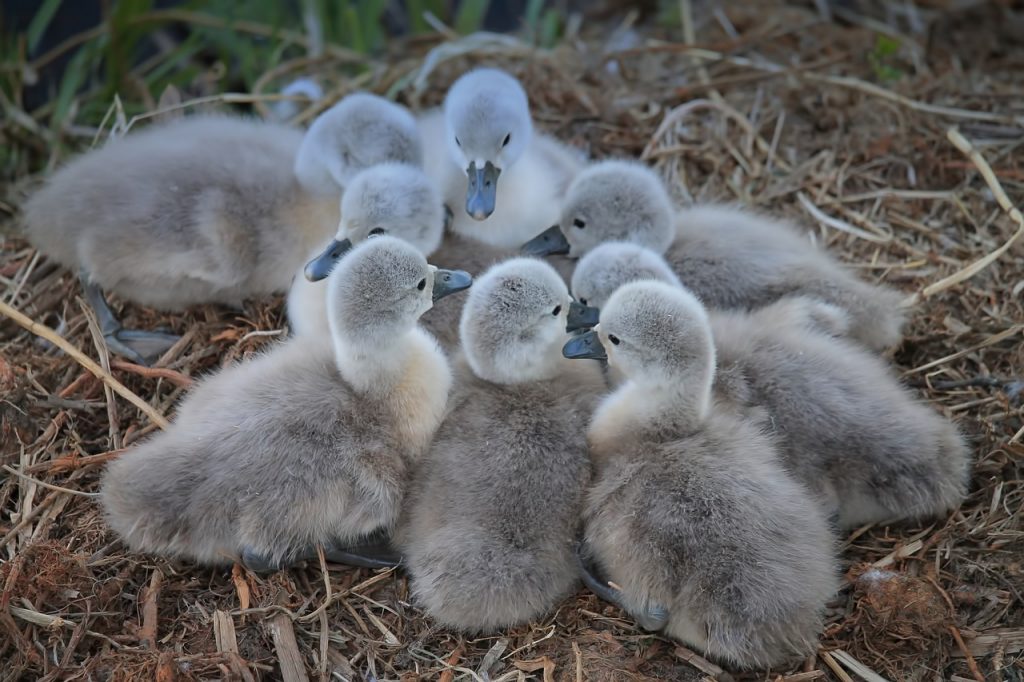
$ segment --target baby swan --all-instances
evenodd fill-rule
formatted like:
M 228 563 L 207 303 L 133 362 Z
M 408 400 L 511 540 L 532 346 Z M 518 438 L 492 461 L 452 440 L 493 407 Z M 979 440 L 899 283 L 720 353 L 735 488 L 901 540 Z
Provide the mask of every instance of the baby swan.
M 872 522 L 930 517 L 945 514 L 964 498 L 969 472 L 969 453 L 954 425 L 913 399 L 892 376 L 886 362 L 844 338 L 849 332 L 850 318 L 841 308 L 806 297 L 787 297 L 751 313 L 712 311 L 709 316 L 718 352 L 719 368 L 714 387 L 716 396 L 746 410 L 767 412 L 787 469 L 819 497 L 824 510 L 844 529 Z M 638 245 L 610 242 L 597 247 L 581 259 L 573 276 L 573 292 L 578 301 L 601 307 L 621 285 L 640 280 L 655 280 L 679 286 L 679 280 L 660 256 Z M 583 327 L 574 320 L 570 313 L 570 326 Z
M 302 142 L 295 160 L 295 174 L 303 185 L 312 191 L 336 197 L 340 190 L 348 186 L 356 174 L 377 164 L 390 161 L 422 166 L 423 149 L 415 118 L 407 109 L 382 97 L 364 92 L 357 92 L 347 96 L 316 118 Z M 404 189 L 399 185 L 392 188 L 393 193 L 399 193 Z
M 178 337 L 123 329 L 106 302 L 102 289 L 147 306 L 175 311 L 197 303 L 239 304 L 244 298 L 285 291 L 302 263 L 328 240 L 338 225 L 340 186 L 361 165 L 396 158 L 391 144 L 382 146 L 385 132 L 370 138 L 365 119 L 378 119 L 380 128 L 417 135 L 415 127 L 387 113 L 410 115 L 384 100 L 364 95 L 348 97 L 321 116 L 306 134 L 290 126 L 236 117 L 201 114 L 149 127 L 79 156 L 60 170 L 26 203 L 24 223 L 28 238 L 42 253 L 81 274 L 84 291 L 95 311 L 110 349 L 140 363 L 165 351 Z
M 464 354 L 454 365 L 455 382 L 449 412 L 417 474 L 396 537 L 411 576 L 411 593 L 430 616 L 447 626 L 470 632 L 488 632 L 539 618 L 570 592 L 578 579 L 573 550 L 584 491 L 591 476 L 585 438 L 586 421 L 605 385 L 599 368 L 594 363 L 570 363 L 559 352 L 566 338 L 565 319 L 571 298 L 564 283 L 551 267 L 537 260 L 519 258 L 495 265 L 475 283 L 462 314 L 461 331 Z
M 296 338 L 253 361 L 231 367 L 202 382 L 181 406 L 172 426 L 109 465 L 102 481 L 101 501 L 110 525 L 132 549 L 213 564 L 228 563 L 240 557 L 254 570 L 273 569 L 314 554 L 315 545 L 323 545 L 329 558 L 337 548 L 354 546 L 369 535 L 388 534 L 396 521 L 410 468 L 426 452 L 443 415 L 451 380 L 448 364 L 432 338 L 416 327 L 416 320 L 436 299 L 470 285 L 468 274 L 435 270 L 414 247 L 398 239 L 383 237 L 366 241 L 341 261 L 328 281 L 329 337 Z
M 899 292 L 863 282 L 787 224 L 732 207 L 719 205 L 693 206 L 676 211 L 658 174 L 641 164 L 623 161 L 602 161 L 579 174 L 568 190 L 559 224 L 527 243 L 523 249 L 530 254 L 566 253 L 577 259 L 605 241 L 626 241 L 645 246 L 664 256 L 673 270 L 709 309 L 751 309 L 762 307 L 790 294 L 810 295 L 847 310 L 852 318 L 851 335 L 872 350 L 882 350 L 900 342 L 903 317 Z
M 453 213 L 451 229 L 456 233 L 499 247 L 516 248 L 528 238 L 557 220 L 562 195 L 572 178 L 582 167 L 581 158 L 553 138 L 534 132 L 527 96 L 518 80 L 500 69 L 482 68 L 465 73 L 451 87 L 445 99 L 442 112 L 431 112 L 420 120 L 428 173 L 440 183 L 445 201 Z
M 371 167 L 355 175 L 346 188 L 341 201 L 341 219 L 336 236 L 321 253 L 305 265 L 303 275 L 296 276 L 289 291 L 287 309 L 290 326 L 296 335 L 327 333 L 326 297 L 327 288 L 322 280 L 326 278 L 337 261 L 355 244 L 361 243 L 369 237 L 387 234 L 408 242 L 422 254 L 428 256 L 437 249 L 443 236 L 444 212 L 439 194 L 421 169 L 405 163 L 385 162 Z
M 611 598 L 647 628 L 660 629 L 716 658 L 741 667 L 770 666 L 811 652 L 822 626 L 822 610 L 836 587 L 831 537 L 821 510 L 799 484 L 786 475 L 772 441 L 756 424 L 712 402 L 711 386 L 715 376 L 715 350 L 707 315 L 698 300 L 681 288 L 657 282 L 638 282 L 619 288 L 603 311 L 600 327 L 565 344 L 566 357 L 603 357 L 622 370 L 629 380 L 601 403 L 594 415 L 588 433 L 596 480 L 586 502 L 584 553 L 619 590 L 589 577 L 588 582 L 600 595 Z

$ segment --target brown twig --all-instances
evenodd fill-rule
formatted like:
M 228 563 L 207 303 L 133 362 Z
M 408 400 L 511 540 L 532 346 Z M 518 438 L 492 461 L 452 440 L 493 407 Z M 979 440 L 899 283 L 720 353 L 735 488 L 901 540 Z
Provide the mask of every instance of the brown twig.
M 148 367 L 129 362 L 124 360 L 111 359 L 111 368 L 133 373 L 146 378 L 162 378 L 177 386 L 184 388 L 189 388 L 195 383 L 192 378 L 174 370 L 167 368 Z
M 143 621 L 139 636 L 140 643 L 148 649 L 155 650 L 157 645 L 158 609 L 157 601 L 164 577 L 159 569 L 154 569 L 149 585 L 145 590 L 141 600 L 142 604 Z
M 956 626 L 951 624 L 948 628 L 953 637 L 956 642 L 958 647 L 964 655 L 968 667 L 977 682 L 985 682 L 985 678 L 972 654 L 967 647 L 959 630 Z
M 162 428 L 166 429 L 169 425 L 168 421 L 154 410 L 151 406 L 126 387 L 94 361 L 64 339 L 52 329 L 35 321 L 0 300 L 0 312 L 33 334 L 42 338 L 56 346 L 76 360 L 80 365 L 89 371 L 116 392 L 136 407 Z

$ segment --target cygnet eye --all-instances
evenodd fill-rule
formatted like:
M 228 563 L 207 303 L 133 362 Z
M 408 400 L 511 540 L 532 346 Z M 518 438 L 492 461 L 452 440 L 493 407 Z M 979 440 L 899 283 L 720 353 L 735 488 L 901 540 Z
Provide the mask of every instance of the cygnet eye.
M 587 304 L 587 299 L 585 298 L 579 298 L 578 301 L 580 304 L 585 306 L 589 304 Z
M 461 143 L 458 137 L 456 135 L 455 140 L 456 144 L 461 148 Z
M 386 231 L 384 228 L 378 227 L 369 231 L 368 235 L 372 237 L 373 236 L 385 235 Z
M 608 338 L 611 343 L 616 346 L 620 344 L 620 339 L 614 335 L 609 334 Z
M 424 278 L 419 281 L 417 288 L 418 290 L 422 291 L 425 289 L 426 285 L 426 279 Z
M 562 308 L 561 305 L 558 305 L 553 309 L 552 314 L 554 316 L 558 316 L 560 313 Z
M 502 144 L 503 147 L 507 146 L 510 142 L 511 137 L 511 133 L 508 133 L 505 137 Z
M 581 229 L 585 228 L 586 224 L 586 222 L 579 218 L 577 218 L 573 220 L 573 225 L 577 228 Z

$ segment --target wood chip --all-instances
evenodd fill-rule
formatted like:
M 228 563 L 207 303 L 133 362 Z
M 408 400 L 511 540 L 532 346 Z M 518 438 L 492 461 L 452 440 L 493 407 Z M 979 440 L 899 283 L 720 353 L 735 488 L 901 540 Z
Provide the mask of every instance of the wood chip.
M 543 670 L 543 682 L 554 682 L 554 678 L 555 664 L 549 657 L 545 656 L 537 659 L 526 661 L 514 661 L 513 664 L 518 670 L 525 672 L 534 672 L 538 670 Z
M 967 649 L 973 657 L 983 657 L 1001 650 L 1006 654 L 1018 653 L 1024 649 L 1024 629 L 1012 628 L 996 628 L 977 633 L 965 631 L 963 633 Z M 953 651 L 952 654 L 957 657 L 965 657 L 962 651 Z
M 695 668 L 721 682 L 730 682 L 733 678 L 721 668 L 685 646 L 677 645 L 674 650 L 674 655 L 678 658 L 686 662 Z
M 888 679 L 880 675 L 860 662 L 851 655 L 844 651 L 840 650 L 836 650 L 830 653 L 834 658 L 850 671 L 854 673 L 866 682 L 890 682 Z
M 289 615 L 284 613 L 277 613 L 269 619 L 267 624 L 274 642 L 283 682 L 309 682 L 302 656 L 298 648 L 293 624 Z M 278 604 L 286 599 L 283 592 L 279 595 Z
M 216 610 L 213 614 L 213 620 L 215 639 L 218 651 L 224 652 L 239 653 L 235 629 L 233 619 L 227 612 L 220 610 Z
M 163 579 L 163 575 L 159 569 L 154 569 L 148 588 L 144 588 L 140 600 L 142 604 L 143 622 L 139 634 L 140 643 L 148 649 L 152 650 L 156 649 L 157 641 L 158 615 L 158 606 L 157 602 Z

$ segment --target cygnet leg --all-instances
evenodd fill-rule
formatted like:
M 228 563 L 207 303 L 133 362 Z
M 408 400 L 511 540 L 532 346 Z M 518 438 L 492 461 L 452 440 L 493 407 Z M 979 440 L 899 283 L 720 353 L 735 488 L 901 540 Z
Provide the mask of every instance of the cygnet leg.
M 353 542 L 343 546 L 333 544 L 325 548 L 325 557 L 332 562 L 340 563 L 367 568 L 390 568 L 398 566 L 401 562 L 402 556 L 392 547 L 390 534 L 381 528 Z
M 642 611 L 638 612 L 626 606 L 622 592 L 608 584 L 606 580 L 597 575 L 589 565 L 583 555 L 583 546 L 581 542 L 576 548 L 576 558 L 581 578 L 586 587 L 601 599 L 619 607 L 631 617 L 645 630 L 654 632 L 662 630 L 668 622 L 669 616 L 667 609 L 659 605 L 650 605 Z
M 273 560 L 267 555 L 262 554 L 250 547 L 246 547 L 242 549 L 241 558 L 243 565 L 250 571 L 254 573 L 268 573 L 277 571 L 287 567 L 282 562 Z
M 443 230 L 446 234 L 449 231 L 454 220 L 454 213 L 450 206 L 446 202 L 443 206 L 444 210 L 444 217 Z
M 375 569 L 397 567 L 401 561 L 401 555 L 393 549 L 390 543 L 390 537 L 382 531 L 377 531 L 359 539 L 353 543 L 346 546 L 342 546 L 331 543 L 324 546 L 324 557 L 328 561 L 352 566 Z M 319 556 L 316 546 L 304 548 L 295 554 L 286 562 L 271 560 L 269 556 L 261 553 L 250 547 L 242 549 L 242 562 L 252 572 L 261 573 L 277 571 L 307 561 L 317 561 Z
M 87 274 L 81 273 L 80 278 L 85 296 L 96 315 L 103 335 L 110 350 L 138 364 L 147 365 L 155 360 L 181 338 L 179 336 L 166 333 L 124 329 L 113 313 L 99 285 L 90 281 Z

